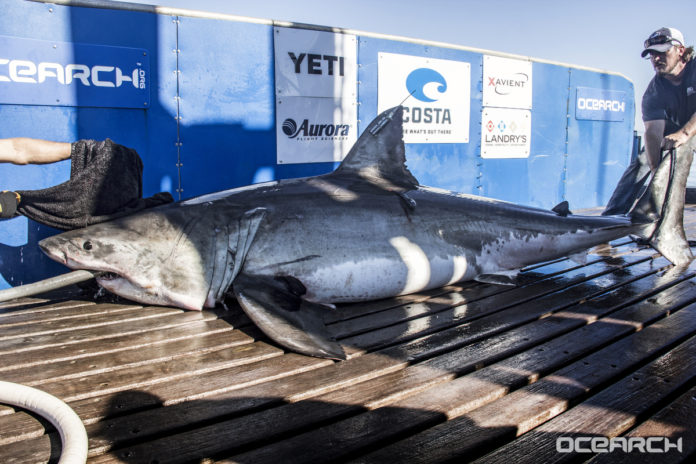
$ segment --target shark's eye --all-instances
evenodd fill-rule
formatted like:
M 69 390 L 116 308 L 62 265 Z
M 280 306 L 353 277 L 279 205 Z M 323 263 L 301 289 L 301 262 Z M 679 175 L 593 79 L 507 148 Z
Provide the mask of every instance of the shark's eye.
M 85 241 L 83 245 L 83 249 L 88 251 L 92 249 L 93 247 L 91 241 Z

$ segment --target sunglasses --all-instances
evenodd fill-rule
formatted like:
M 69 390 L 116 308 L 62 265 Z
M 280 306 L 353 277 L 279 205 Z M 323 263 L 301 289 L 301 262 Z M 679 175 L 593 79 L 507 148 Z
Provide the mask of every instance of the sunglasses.
M 648 38 L 644 43 L 644 48 L 647 48 L 651 46 L 665 44 L 675 42 L 681 45 L 679 41 L 669 36 L 661 35 L 656 36 Z

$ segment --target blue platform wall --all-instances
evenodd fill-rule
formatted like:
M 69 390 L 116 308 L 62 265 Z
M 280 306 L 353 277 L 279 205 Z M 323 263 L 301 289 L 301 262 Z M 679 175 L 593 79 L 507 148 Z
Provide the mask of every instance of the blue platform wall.
M 632 83 L 618 76 L 575 69 L 571 69 L 569 86 L 571 94 L 569 101 L 567 167 L 565 197 L 571 205 L 591 206 L 606 205 L 618 180 L 627 166 L 627 153 L 632 153 L 633 135 L 633 116 L 635 112 L 634 91 Z M 576 91 L 578 87 L 587 87 L 611 90 L 624 91 L 629 96 L 626 100 L 626 121 L 606 121 L 580 120 L 576 118 Z
M 276 165 L 273 25 L 220 19 L 160 15 L 146 12 L 64 6 L 18 0 L 3 1 L 0 30 L 2 36 L 67 43 L 101 45 L 145 49 L 149 55 L 150 101 L 145 108 L 115 108 L 11 104 L 0 104 L 0 137 L 30 137 L 69 142 L 83 138 L 100 139 L 108 138 L 136 149 L 144 161 L 144 194 L 168 191 L 176 198 L 188 198 L 200 194 L 268 180 L 315 175 L 333 171 L 337 163 L 295 164 Z M 406 144 L 407 165 L 422 184 L 547 208 L 568 199 L 573 209 L 604 204 L 630 158 L 633 133 L 633 84 L 620 76 L 533 61 L 533 87 L 531 155 L 524 159 L 481 159 L 482 52 L 373 37 L 367 34 L 358 36 L 358 133 L 377 115 L 377 63 L 379 51 L 468 62 L 471 67 L 469 144 Z M 65 271 L 63 267 L 42 256 L 36 242 L 58 231 L 20 217 L 0 222 L 0 288 L 23 284 Z M 575 120 L 575 95 L 577 86 L 626 91 L 628 105 L 625 122 Z M 17 166 L 0 163 L 0 190 L 40 189 L 68 180 L 70 168 L 68 161 L 42 166 Z

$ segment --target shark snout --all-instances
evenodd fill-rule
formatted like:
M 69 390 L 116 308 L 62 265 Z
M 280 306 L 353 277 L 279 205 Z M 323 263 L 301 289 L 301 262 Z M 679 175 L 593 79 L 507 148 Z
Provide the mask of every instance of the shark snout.
M 62 264 L 67 264 L 67 256 L 62 245 L 64 245 L 63 240 L 60 240 L 56 237 L 50 237 L 40 241 L 38 244 L 43 253 L 47 255 L 50 258 Z

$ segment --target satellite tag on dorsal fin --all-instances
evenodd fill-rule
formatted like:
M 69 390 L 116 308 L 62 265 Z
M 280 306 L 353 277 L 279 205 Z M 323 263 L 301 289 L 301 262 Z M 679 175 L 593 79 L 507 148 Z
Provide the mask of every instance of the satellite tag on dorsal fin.
M 407 168 L 405 164 L 405 149 L 403 139 L 403 106 L 398 106 L 385 111 L 376 117 L 368 126 L 340 165 L 331 175 L 336 176 L 354 175 L 389 190 L 409 190 L 414 188 L 418 185 L 418 181 Z

